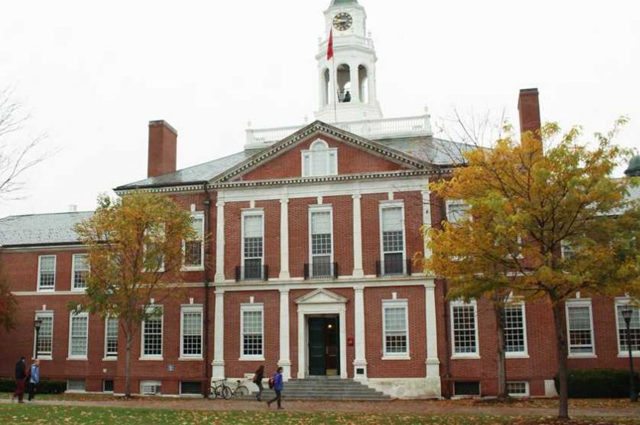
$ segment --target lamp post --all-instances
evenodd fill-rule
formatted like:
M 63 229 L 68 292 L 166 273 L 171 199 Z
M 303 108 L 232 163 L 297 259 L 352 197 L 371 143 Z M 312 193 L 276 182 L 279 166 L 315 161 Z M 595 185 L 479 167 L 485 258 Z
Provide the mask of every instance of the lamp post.
M 42 319 L 35 319 L 34 322 L 34 326 L 36 338 L 35 343 L 35 353 L 34 358 L 38 359 L 38 347 L 39 333 L 42 323 Z
M 635 377 L 633 365 L 633 361 L 631 341 L 631 336 L 630 325 L 633 313 L 633 309 L 629 306 L 625 306 L 622 310 L 621 313 L 626 325 L 626 336 L 629 358 L 630 380 L 630 402 L 638 402 L 638 394 L 636 390 L 635 383 Z

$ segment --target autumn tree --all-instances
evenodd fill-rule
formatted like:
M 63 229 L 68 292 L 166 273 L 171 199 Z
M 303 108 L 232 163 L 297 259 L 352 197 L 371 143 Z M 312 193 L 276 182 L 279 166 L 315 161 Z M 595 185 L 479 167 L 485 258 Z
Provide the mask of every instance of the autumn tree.
M 75 229 L 82 243 L 87 247 L 90 270 L 87 280 L 86 305 L 72 306 L 106 317 L 117 317 L 125 338 L 125 397 L 131 397 L 131 350 L 134 338 L 142 322 L 158 314 L 153 301 L 160 303 L 176 291 L 176 283 L 180 281 L 182 264 L 182 241 L 194 238 L 189 212 L 183 210 L 168 197 L 139 192 L 128 194 L 117 200 L 104 196 L 99 198 L 97 210 L 92 217 L 77 225 Z
M 466 153 L 466 165 L 455 170 L 450 180 L 433 183 L 430 188 L 441 198 L 461 200 L 467 205 L 467 212 L 455 223 L 444 223 L 442 229 L 433 228 L 428 231 L 433 256 L 425 261 L 425 268 L 451 281 L 451 296 L 465 299 L 486 297 L 494 301 L 497 323 L 501 324 L 499 311 L 512 296 L 525 300 L 542 299 L 548 303 L 553 313 L 557 353 L 560 403 L 559 418 L 568 418 L 567 366 L 568 351 L 564 302 L 577 293 L 611 294 L 638 273 L 637 260 L 631 255 L 621 255 L 629 242 L 624 226 L 639 226 L 631 217 L 638 212 L 638 206 L 629 204 L 626 197 L 627 181 L 613 178 L 612 173 L 626 153 L 611 142 L 623 120 L 619 120 L 611 133 L 596 135 L 595 147 L 591 149 L 578 141 L 582 134 L 577 127 L 563 134 L 556 124 L 546 124 L 538 134 L 524 133 L 520 144 L 509 134 L 497 141 L 493 149 L 476 149 Z M 562 244 L 571 248 L 573 255 L 562 257 Z M 544 153 L 542 143 L 549 147 Z

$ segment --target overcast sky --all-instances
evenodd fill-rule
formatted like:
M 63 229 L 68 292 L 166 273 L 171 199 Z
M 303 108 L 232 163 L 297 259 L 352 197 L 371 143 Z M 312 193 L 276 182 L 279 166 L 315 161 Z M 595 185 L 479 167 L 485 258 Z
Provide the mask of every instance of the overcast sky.
M 324 27 L 324 12 L 331 0 L 127 1 L 30 1 L 3 2 L 0 24 L 0 87 L 12 87 L 15 98 L 33 115 L 27 127 L 31 134 L 46 133 L 48 149 L 59 152 L 29 173 L 24 199 L 0 203 L 0 215 L 66 211 L 71 203 L 81 210 L 93 210 L 97 195 L 119 185 L 147 177 L 147 121 L 164 118 L 178 130 L 178 169 L 243 150 L 247 121 L 257 128 L 300 124 L 317 109 L 316 55 Z M 627 147 L 640 146 L 640 7 L 637 0 L 540 0 L 536 1 L 462 0 L 433 1 L 419 0 L 359 0 L 367 8 L 369 28 L 376 44 L 378 95 L 385 117 L 420 115 L 428 104 L 434 118 L 451 115 L 452 107 L 465 111 L 505 110 L 514 122 L 517 118 L 516 102 L 519 88 L 539 87 L 543 120 L 559 121 L 562 125 L 583 124 L 587 132 L 606 129 L 622 113 L 633 119 L 617 141 Z

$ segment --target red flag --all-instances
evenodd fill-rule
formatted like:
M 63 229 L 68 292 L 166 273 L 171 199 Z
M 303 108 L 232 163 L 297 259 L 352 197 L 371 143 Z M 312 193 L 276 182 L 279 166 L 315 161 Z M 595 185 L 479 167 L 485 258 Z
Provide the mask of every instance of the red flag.
M 327 56 L 327 60 L 331 60 L 332 59 L 334 55 L 333 44 L 333 33 L 331 28 L 329 39 L 328 41 Z

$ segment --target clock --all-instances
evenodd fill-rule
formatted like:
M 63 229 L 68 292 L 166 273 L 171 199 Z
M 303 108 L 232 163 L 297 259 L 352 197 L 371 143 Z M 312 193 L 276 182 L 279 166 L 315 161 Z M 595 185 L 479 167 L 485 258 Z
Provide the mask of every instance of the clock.
M 352 16 L 346 12 L 342 12 L 335 15 L 333 21 L 333 25 L 335 29 L 339 31 L 343 31 L 347 30 L 352 26 L 353 20 Z

